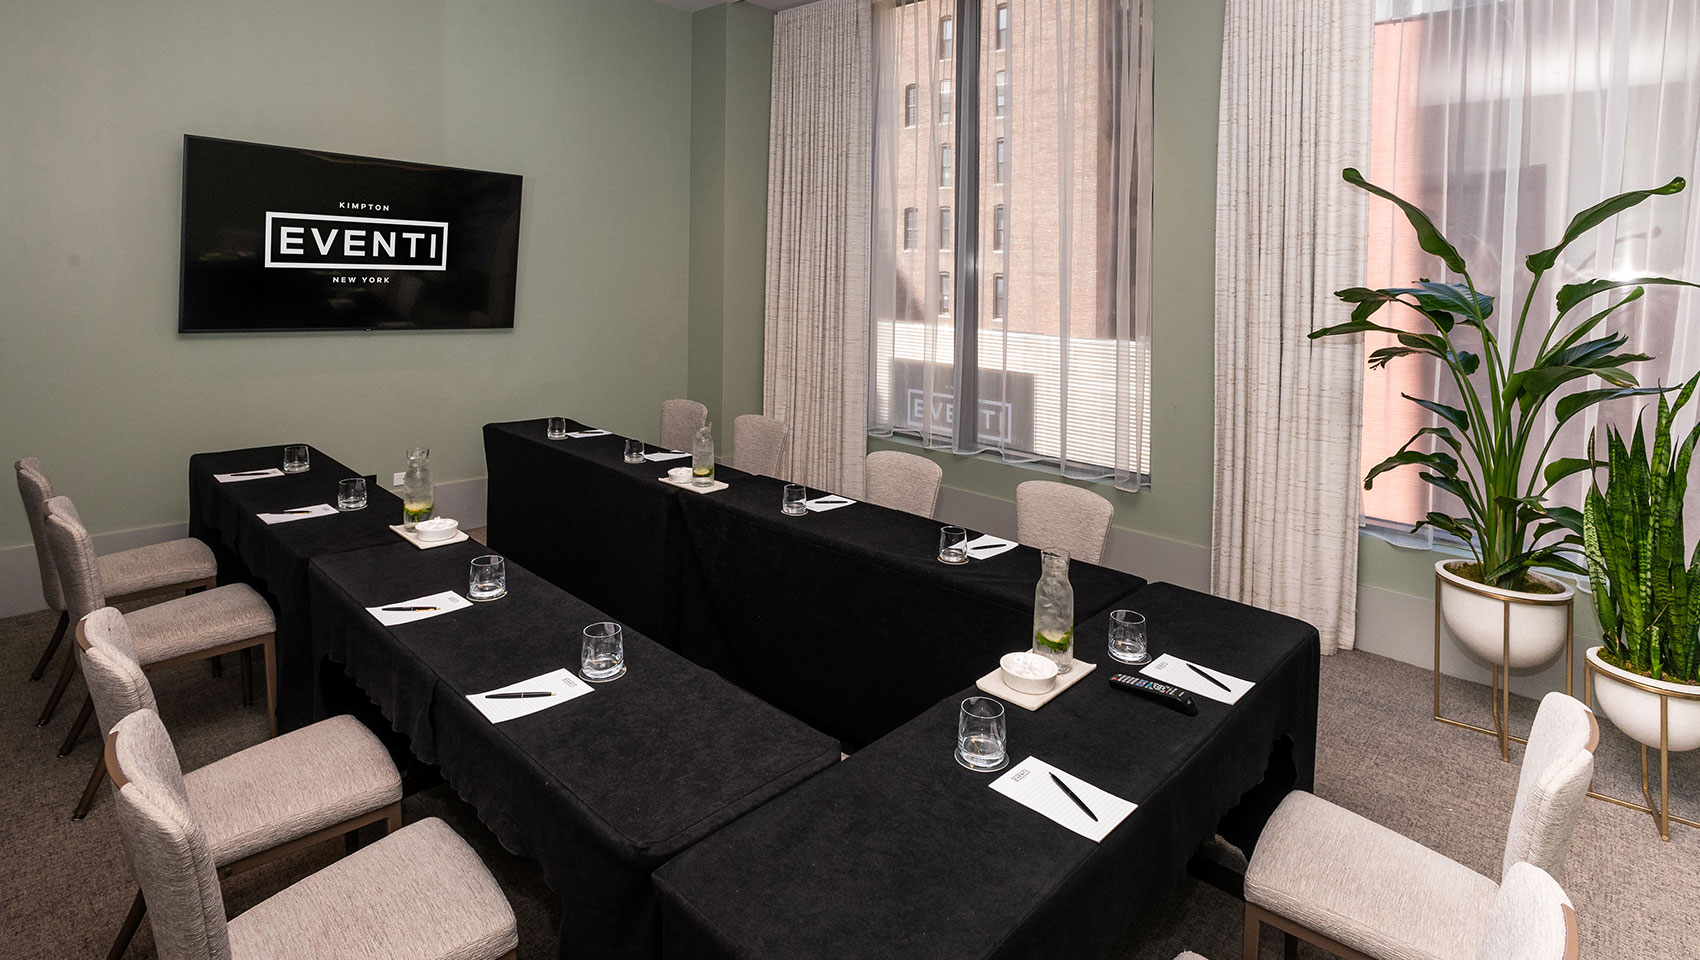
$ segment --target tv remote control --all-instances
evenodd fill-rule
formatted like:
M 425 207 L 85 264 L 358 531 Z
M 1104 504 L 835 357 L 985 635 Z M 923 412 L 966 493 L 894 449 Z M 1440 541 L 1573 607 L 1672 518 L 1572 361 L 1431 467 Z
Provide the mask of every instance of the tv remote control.
M 1109 682 L 1113 688 L 1141 696 L 1169 707 L 1189 716 L 1196 716 L 1198 712 L 1197 704 L 1188 693 L 1174 686 L 1155 681 L 1142 676 L 1123 673 L 1119 673 L 1109 676 Z

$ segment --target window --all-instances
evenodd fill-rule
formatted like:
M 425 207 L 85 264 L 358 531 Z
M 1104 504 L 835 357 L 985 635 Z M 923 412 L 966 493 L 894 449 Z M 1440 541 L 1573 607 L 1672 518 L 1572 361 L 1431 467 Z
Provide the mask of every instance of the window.
M 952 228 L 951 207 L 945 206 L 940 208 L 938 221 L 940 241 L 938 246 L 942 250 L 948 250 L 951 246 L 951 232 Z
M 946 16 L 941 18 L 939 22 L 938 39 L 939 48 L 938 59 L 943 60 L 949 60 L 953 58 L 954 36 L 954 25 L 952 17 Z
M 919 223 L 918 208 L 910 207 L 903 210 L 903 227 L 904 235 L 903 250 L 915 250 L 919 244 Z
M 940 162 L 939 183 L 941 188 L 947 189 L 952 187 L 952 153 L 950 144 L 942 144 L 940 150 Z
M 1007 4 L 999 4 L 996 9 L 996 32 L 995 49 L 999 51 L 1006 49 L 1008 37 L 1009 17 L 1009 8 Z
M 906 127 L 913 128 L 918 124 L 919 103 L 919 89 L 918 84 L 908 84 L 905 90 L 904 123 Z
M 938 276 L 938 290 L 939 316 L 950 316 L 952 293 L 951 275 L 947 272 L 940 272 Z
M 951 122 L 952 86 L 950 79 L 944 79 L 939 82 L 938 108 L 939 124 L 947 125 Z
M 1000 324 L 1004 322 L 1007 314 L 1007 289 L 1005 276 L 1000 273 L 993 276 L 993 307 L 992 318 Z
M 1007 226 L 1005 208 L 1002 204 L 994 206 L 993 225 L 993 252 L 1003 252 L 1005 247 Z
M 1006 173 L 1007 151 L 1005 139 L 1000 137 L 995 141 L 994 182 L 1001 185 L 1006 182 Z
M 995 73 L 994 85 L 995 89 L 995 117 L 1005 117 L 1007 101 L 1007 80 L 1006 71 L 1000 70 Z

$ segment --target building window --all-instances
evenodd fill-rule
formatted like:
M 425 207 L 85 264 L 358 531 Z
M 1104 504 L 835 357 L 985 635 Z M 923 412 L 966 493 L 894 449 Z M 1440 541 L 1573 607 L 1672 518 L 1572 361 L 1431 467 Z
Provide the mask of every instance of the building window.
M 1001 323 L 1006 319 L 1007 309 L 1007 290 L 1005 274 L 995 274 L 993 278 L 993 320 Z
M 1001 117 L 1005 116 L 1007 100 L 1007 77 L 1005 71 L 1000 70 L 995 73 L 994 85 L 995 89 L 995 117 Z
M 918 123 L 919 103 L 919 92 L 917 84 L 908 84 L 905 91 L 904 122 L 906 127 L 914 128 Z
M 951 300 L 952 294 L 951 275 L 947 272 L 940 272 L 938 292 L 939 316 L 948 316 L 951 311 Z
M 999 185 L 1005 182 L 1006 174 L 1007 148 L 1005 139 L 999 137 L 995 143 L 995 157 L 994 180 Z
M 918 209 L 910 206 L 903 211 L 903 230 L 904 234 L 903 245 L 904 250 L 915 250 L 919 243 L 919 220 Z
M 945 16 L 939 20 L 939 47 L 938 60 L 949 60 L 953 57 L 954 35 L 954 26 L 953 17 Z
M 939 218 L 938 222 L 940 239 L 939 246 L 942 251 L 951 248 L 951 230 L 952 226 L 951 209 L 948 205 L 939 208 Z
M 941 188 L 950 188 L 952 184 L 952 152 L 950 144 L 942 144 L 940 150 L 940 172 L 939 179 Z
M 948 125 L 951 121 L 951 105 L 952 85 L 950 79 L 943 79 L 939 84 L 938 107 L 939 123 Z
M 1008 37 L 1009 21 L 1009 9 L 1007 4 L 999 4 L 996 9 L 996 19 L 995 48 L 1000 51 L 1006 49 Z
M 993 252 L 1001 252 L 1005 249 L 1006 235 L 1006 221 L 1005 206 L 996 204 L 993 215 Z

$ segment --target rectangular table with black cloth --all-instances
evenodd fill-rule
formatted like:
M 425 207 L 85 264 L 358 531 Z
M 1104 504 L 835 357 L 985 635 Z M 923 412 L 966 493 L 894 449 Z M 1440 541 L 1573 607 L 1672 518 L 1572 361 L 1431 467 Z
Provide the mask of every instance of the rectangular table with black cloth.
M 386 628 L 363 609 L 467 586 L 468 563 L 484 549 L 470 543 L 422 551 L 399 545 L 319 557 L 311 566 L 314 625 L 328 646 L 341 650 L 349 671 L 425 758 L 431 760 L 509 850 L 541 862 L 550 885 L 563 900 L 561 956 L 644 958 L 659 955 L 659 913 L 649 875 L 669 858 L 839 761 L 838 744 L 629 628 L 623 632 L 627 674 L 567 703 L 498 725 L 487 720 L 465 697 L 563 668 L 578 671 L 583 627 L 610 617 L 508 560 L 506 597 L 412 623 Z
M 1086 624 L 1098 670 L 1036 712 L 1007 705 L 1010 765 L 1030 755 L 1140 806 L 1096 844 L 989 788 L 996 775 L 966 771 L 952 757 L 960 701 L 978 691 L 963 689 L 881 740 L 679 856 L 656 873 L 667 958 L 739 960 L 1102 957 L 1129 922 L 1179 883 L 1189 858 L 1225 819 L 1236 822 L 1237 843 L 1249 844 L 1281 794 L 1313 783 L 1320 650 L 1315 628 L 1299 621 L 1163 583 L 1141 590 L 1132 605 L 1148 617 L 1153 656 L 1168 651 L 1258 684 L 1233 707 L 1201 698 L 1196 718 L 1111 688 L 1106 678 L 1113 669 L 1098 644 L 1108 617 Z
M 679 650 L 855 749 L 898 727 L 949 693 L 996 667 L 1002 654 L 1032 647 L 1034 593 L 1040 574 L 1040 551 L 1024 545 L 990 559 L 949 566 L 938 561 L 939 521 L 867 503 L 793 517 L 779 510 L 784 481 L 723 469 L 730 488 L 706 495 L 677 494 L 691 556 L 682 571 Z M 1069 571 L 1078 623 L 1113 607 L 1145 584 L 1139 577 L 1095 564 L 1072 562 Z
M 257 515 L 319 504 L 336 505 L 338 482 L 360 474 L 313 447 L 308 472 L 225 483 L 218 482 L 214 475 L 282 467 L 282 445 L 192 455 L 189 470 L 189 534 L 210 545 L 218 559 L 220 582 L 247 582 L 270 599 L 277 613 L 278 715 L 280 730 L 296 729 L 325 714 L 318 704 L 317 670 L 321 651 L 314 651 L 307 607 L 307 562 L 320 554 L 401 541 L 388 525 L 401 523 L 401 500 L 367 476 L 368 505 L 365 509 L 268 525 Z
M 670 468 L 689 463 L 688 459 L 627 465 L 623 460 L 624 438 L 614 434 L 580 439 L 548 440 L 546 419 L 487 424 L 483 429 L 487 467 L 487 538 L 491 547 L 574 595 L 615 614 L 653 639 L 672 647 L 676 640 L 677 584 L 682 551 L 675 492 L 656 480 Z M 593 429 L 576 421 L 567 421 L 570 432 Z

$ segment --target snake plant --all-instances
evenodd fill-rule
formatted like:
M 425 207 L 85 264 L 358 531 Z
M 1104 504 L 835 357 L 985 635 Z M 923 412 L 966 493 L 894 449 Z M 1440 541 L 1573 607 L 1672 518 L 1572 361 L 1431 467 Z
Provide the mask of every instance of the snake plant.
M 1549 492 L 1561 479 L 1597 466 L 1592 456 L 1547 460 L 1560 427 L 1588 408 L 1609 399 L 1662 392 L 1662 387 L 1641 387 L 1627 366 L 1650 357 L 1622 350 L 1628 337 L 1619 332 L 1589 338 L 1612 313 L 1641 297 L 1647 284 L 1697 285 L 1667 278 L 1597 279 L 1563 285 L 1556 294 L 1556 314 L 1544 329 L 1525 330 L 1543 278 L 1574 240 L 1610 218 L 1654 196 L 1675 194 L 1686 186 L 1683 179 L 1609 198 L 1574 215 L 1557 244 L 1524 259 L 1531 278 L 1508 344 L 1501 343 L 1493 296 L 1478 291 L 1463 257 L 1419 208 L 1347 168 L 1342 177 L 1349 183 L 1399 206 L 1415 232 L 1421 249 L 1437 257 L 1461 282 L 1419 281 L 1412 286 L 1382 289 L 1355 287 L 1335 293 L 1353 308 L 1349 322 L 1311 332 L 1311 339 L 1375 331 L 1395 335 L 1398 344 L 1374 350 L 1368 361 L 1372 369 L 1409 355 L 1435 358 L 1457 389 L 1462 407 L 1404 394 L 1442 422 L 1422 428 L 1394 454 L 1367 471 L 1365 489 L 1383 472 L 1406 466 L 1422 467 L 1421 480 L 1462 500 L 1463 515 L 1430 512 L 1412 530 L 1433 527 L 1458 536 L 1474 554 L 1482 583 L 1511 590 L 1528 589 L 1527 572 L 1536 565 L 1578 574 L 1587 573 L 1572 557 L 1582 551 L 1583 515 L 1576 508 L 1548 503 Z M 1373 315 L 1391 303 L 1413 311 L 1427 322 L 1421 333 L 1376 323 Z M 1576 310 L 1598 295 L 1623 287 L 1633 288 L 1606 308 L 1585 318 Z M 1607 385 L 1558 395 L 1563 386 L 1591 376 Z M 1519 366 L 1527 334 L 1541 336 L 1526 366 Z M 1414 446 L 1431 437 L 1432 453 Z M 1457 342 L 1467 334 L 1480 344 Z M 1554 403 L 1551 423 L 1543 414 Z M 1545 423 L 1544 441 L 1535 431 Z
M 1683 385 L 1674 405 L 1661 395 L 1650 453 L 1639 420 L 1629 445 L 1615 428 L 1608 428 L 1607 488 L 1602 491 L 1596 479 L 1586 497 L 1583 522 L 1586 557 L 1606 653 L 1613 664 L 1658 679 L 1687 683 L 1700 682 L 1700 659 L 1696 655 L 1696 637 L 1700 627 L 1700 545 L 1684 567 L 1683 504 L 1691 458 L 1700 435 L 1700 423 L 1673 449 L 1672 424 L 1676 415 L 1693 396 L 1700 374 Z

